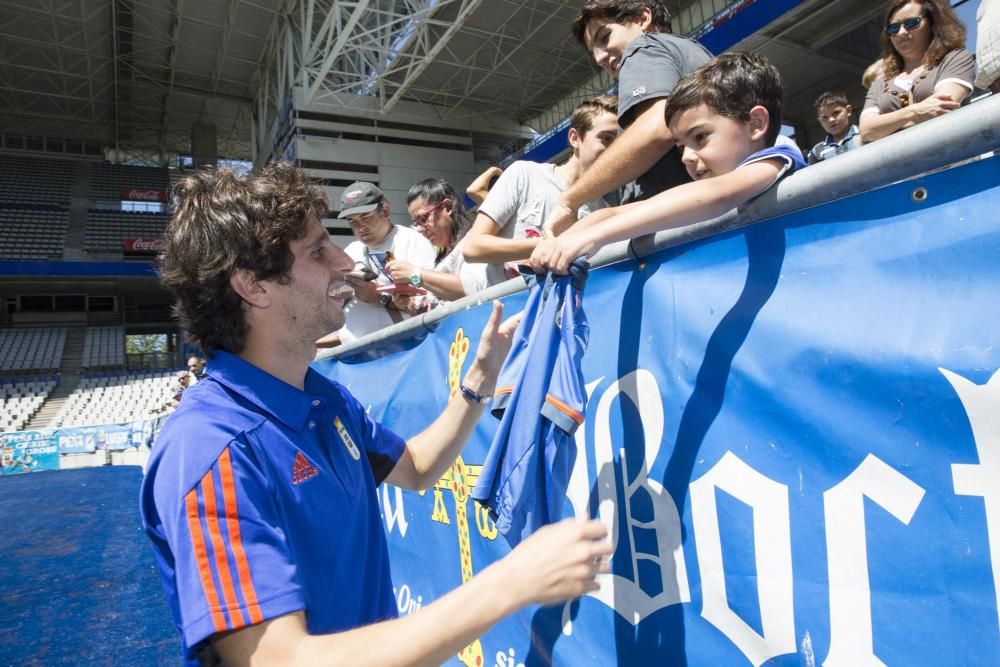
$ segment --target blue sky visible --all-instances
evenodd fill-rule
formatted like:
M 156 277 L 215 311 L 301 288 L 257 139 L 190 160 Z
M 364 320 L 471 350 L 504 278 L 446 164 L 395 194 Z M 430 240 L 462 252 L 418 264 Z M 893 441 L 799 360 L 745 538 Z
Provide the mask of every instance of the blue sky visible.
M 962 2 L 951 2 L 959 18 L 964 24 L 968 31 L 966 46 L 967 50 L 974 53 L 977 33 L 976 28 L 976 13 L 981 1 L 982 0 L 969 0 Z

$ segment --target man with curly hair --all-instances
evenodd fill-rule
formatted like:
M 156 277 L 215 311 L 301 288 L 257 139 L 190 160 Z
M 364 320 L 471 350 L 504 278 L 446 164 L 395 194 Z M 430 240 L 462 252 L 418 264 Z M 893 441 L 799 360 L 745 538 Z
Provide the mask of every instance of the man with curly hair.
M 156 439 L 141 490 L 141 510 L 145 531 L 151 540 L 171 611 L 181 635 L 186 665 L 326 665 L 440 664 L 507 614 L 529 603 L 556 603 L 596 589 L 595 574 L 607 570 L 605 531 L 598 522 L 566 522 L 547 527 L 457 590 L 403 618 L 398 619 L 376 489 L 382 481 L 417 491 L 432 486 L 457 456 L 485 408 L 480 399 L 491 392 L 517 322 L 501 322 L 502 307 L 495 304 L 461 388 L 425 430 L 405 440 L 371 418 L 346 388 L 309 368 L 317 338 L 344 325 L 344 304 L 354 296 L 344 277 L 355 263 L 331 242 L 320 221 L 326 205 L 320 193 L 297 167 L 281 163 L 241 178 L 230 170 L 206 171 L 184 179 L 176 186 L 177 208 L 168 227 L 160 280 L 174 296 L 176 316 L 209 360 L 204 378 L 189 390 Z

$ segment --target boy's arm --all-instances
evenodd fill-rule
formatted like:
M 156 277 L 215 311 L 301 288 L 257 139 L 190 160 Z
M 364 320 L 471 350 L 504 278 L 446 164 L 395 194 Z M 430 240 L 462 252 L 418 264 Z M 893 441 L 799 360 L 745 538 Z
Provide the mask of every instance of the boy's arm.
M 634 121 L 580 177 L 577 181 L 559 196 L 543 226 L 543 230 L 547 236 L 555 236 L 575 224 L 579 207 L 604 195 L 648 172 L 674 145 L 673 138 L 665 121 L 666 98 L 653 99 L 636 107 L 637 114 Z
M 308 665 L 379 666 L 440 665 L 505 616 L 530 603 L 550 604 L 577 597 L 598 587 L 594 579 L 596 574 L 609 571 L 606 559 L 614 548 L 606 538 L 606 529 L 597 521 L 582 522 L 571 519 L 541 529 L 523 542 L 510 554 L 487 568 L 466 584 L 410 615 L 335 634 L 308 635 L 303 611 L 289 614 L 213 638 L 213 644 L 225 664 L 237 667 L 252 665 Z
M 565 274 L 573 260 L 581 256 L 590 257 L 606 244 L 711 219 L 743 204 L 770 187 L 785 168 L 785 163 L 779 159 L 766 159 L 746 165 L 726 174 L 677 186 L 646 200 L 613 209 L 616 213 L 606 220 L 594 222 L 578 229 L 574 228 L 558 238 L 547 240 L 536 249 L 531 258 L 532 267 L 537 271 L 549 270 Z
M 579 219 L 564 235 L 573 234 L 578 234 L 589 228 L 624 212 L 629 210 L 633 207 L 642 202 L 635 202 L 614 207 L 609 207 L 597 210 Z
M 496 263 L 519 260 L 529 256 L 539 242 L 538 238 L 507 239 L 497 236 L 501 228 L 490 216 L 480 212 L 468 233 L 463 248 L 463 256 L 467 262 Z

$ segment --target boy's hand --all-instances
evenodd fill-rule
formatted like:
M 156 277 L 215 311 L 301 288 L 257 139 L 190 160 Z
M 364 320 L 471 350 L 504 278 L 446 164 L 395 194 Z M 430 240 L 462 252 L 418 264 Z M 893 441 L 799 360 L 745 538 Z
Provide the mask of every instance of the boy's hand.
M 596 245 L 588 240 L 586 234 L 569 234 L 553 239 L 547 239 L 537 246 L 533 252 L 530 261 L 533 270 L 537 273 L 548 271 L 563 275 L 568 274 L 570 264 L 579 257 L 584 256 L 588 259 L 596 250 Z

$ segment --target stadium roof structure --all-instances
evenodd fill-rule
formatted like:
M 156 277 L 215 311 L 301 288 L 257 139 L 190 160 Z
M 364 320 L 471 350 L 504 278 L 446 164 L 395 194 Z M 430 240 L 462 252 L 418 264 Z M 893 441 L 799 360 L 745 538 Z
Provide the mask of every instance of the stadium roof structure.
M 545 109 L 595 73 L 569 35 L 568 26 L 578 3 L 543 0 L 363 0 L 348 2 L 329 0 L 50 0 L 0 0 L 0 131 L 7 134 L 54 137 L 166 152 L 186 151 L 194 123 L 209 122 L 217 126 L 221 154 L 249 158 L 254 100 L 264 94 L 273 108 L 292 83 L 303 86 L 310 98 L 338 91 L 377 95 L 384 111 L 403 98 L 463 111 L 484 111 L 519 119 Z
M 389 113 L 400 100 L 422 102 L 441 110 L 442 123 L 451 115 L 490 113 L 525 123 L 590 87 L 595 92 L 609 85 L 568 33 L 581 0 L 16 0 L 0 0 L 0 134 L 48 137 L 129 151 L 145 151 L 164 156 L 188 152 L 193 125 L 206 122 L 216 125 L 220 156 L 251 158 L 254 134 L 265 132 L 270 118 L 296 86 L 308 101 L 330 101 L 344 93 L 376 96 L 379 110 Z M 800 0 L 785 21 L 746 44 L 779 53 L 806 75 L 815 76 L 816 39 L 828 41 L 852 29 L 879 10 L 870 0 Z M 739 11 L 754 0 L 679 0 L 669 3 L 675 15 L 675 32 L 689 33 L 724 13 Z

